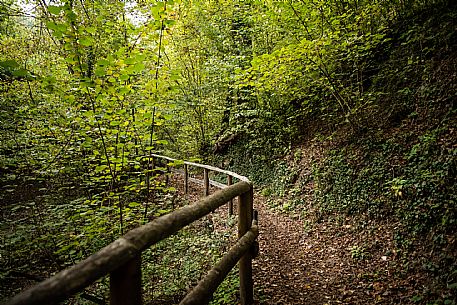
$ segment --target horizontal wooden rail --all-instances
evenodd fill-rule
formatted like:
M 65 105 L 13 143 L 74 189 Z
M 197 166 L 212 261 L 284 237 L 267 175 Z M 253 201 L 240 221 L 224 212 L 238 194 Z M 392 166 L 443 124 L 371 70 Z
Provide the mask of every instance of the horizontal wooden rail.
M 161 240 L 175 233 L 185 226 L 215 210 L 235 197 L 252 191 L 252 185 L 245 181 L 241 181 L 205 198 L 194 204 L 183 207 L 171 213 L 158 218 L 147 224 L 132 230 L 99 251 L 79 263 L 20 293 L 7 302 L 8 305 L 30 304 L 54 304 L 63 300 L 80 291 L 98 279 L 131 262 L 136 267 L 142 251 Z M 141 298 L 139 302 L 130 304 L 141 304 Z
M 182 161 L 182 163 L 188 165 L 203 169 L 228 175 L 233 177 L 236 178 L 241 181 L 250 182 L 248 178 L 246 177 L 230 171 L 207 165 L 195 163 L 194 162 Z M 143 156 L 143 158 L 147 158 L 154 157 L 167 160 L 173 162 L 180 161 L 180 160 L 156 154 L 152 154 L 149 156 Z
M 214 186 L 220 189 L 223 189 L 229 186 L 220 182 L 209 179 L 209 184 L 212 186 Z M 204 186 L 204 180 L 192 177 L 187 176 L 188 181 L 190 181 L 198 184 Z M 173 169 L 172 167 L 171 171 L 172 173 L 176 173 L 181 175 L 185 175 L 186 174 L 185 171 L 177 169 Z
M 251 250 L 254 243 L 259 233 L 257 223 L 255 220 L 250 230 L 244 234 L 222 259 L 208 272 L 207 276 L 200 281 L 192 290 L 178 305 L 200 305 L 209 303 L 213 294 L 231 270 L 245 253 Z
M 209 193 L 209 186 L 213 185 L 222 189 L 231 186 L 233 183 L 233 178 L 246 182 L 252 185 L 247 177 L 241 176 L 236 173 L 211 166 L 194 163 L 193 162 L 181 161 L 165 156 L 154 154 L 147 156 L 151 162 L 155 158 L 164 159 L 173 162 L 179 161 L 180 163 L 184 165 L 184 192 L 188 194 L 188 184 L 189 180 L 203 184 L 204 188 L 204 194 L 206 197 Z M 252 258 L 251 252 L 246 252 L 239 260 L 240 293 L 241 305 L 253 304 Z M 239 194 L 238 205 L 238 236 L 240 239 L 250 230 L 253 217 L 253 188 L 251 187 L 249 191 L 244 193 Z M 227 175 L 227 185 L 213 181 L 209 179 L 209 170 Z M 196 179 L 189 176 L 188 166 L 193 166 L 204 170 L 203 180 Z M 229 216 L 233 215 L 233 197 L 229 202 Z M 167 172 L 169 172 L 170 168 L 167 163 Z
M 151 161 L 155 158 L 164 159 L 173 162 L 180 161 L 184 166 L 184 171 L 182 171 L 172 168 L 171 171 L 177 172 L 184 175 L 184 193 L 187 194 L 189 189 L 188 185 L 189 181 L 195 182 L 204 185 L 204 194 L 206 197 L 209 193 L 209 186 L 211 185 L 221 189 L 233 184 L 233 178 L 236 178 L 241 181 L 250 182 L 248 178 L 240 175 L 236 173 L 211 166 L 186 161 L 182 161 L 169 157 L 156 154 L 151 154 L 148 156 L 144 156 L 141 158 L 147 158 Z M 227 175 L 227 185 L 213 180 L 209 179 L 208 171 L 212 171 L 223 174 Z M 204 169 L 204 175 L 203 180 L 197 179 L 189 176 L 189 172 L 188 167 L 191 166 Z M 233 200 L 229 200 L 229 205 L 228 212 L 229 216 L 233 215 Z M 167 165 L 167 171 L 169 171 L 170 169 Z M 167 183 L 168 181 L 168 175 L 167 177 Z

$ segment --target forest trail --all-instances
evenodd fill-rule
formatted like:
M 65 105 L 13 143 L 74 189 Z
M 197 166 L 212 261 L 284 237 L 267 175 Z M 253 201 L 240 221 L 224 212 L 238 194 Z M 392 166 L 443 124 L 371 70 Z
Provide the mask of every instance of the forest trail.
M 310 298 L 304 288 L 309 286 L 309 281 L 307 275 L 305 256 L 302 250 L 306 245 L 302 221 L 298 220 L 294 220 L 286 216 L 272 212 L 268 208 L 263 200 L 256 200 L 256 207 L 259 213 L 260 235 L 259 241 L 260 251 L 259 255 L 254 261 L 253 267 L 254 279 L 254 285 L 259 291 L 260 304 L 303 304 Z
M 402 271 L 399 267 L 393 239 L 392 228 L 396 224 L 381 221 L 377 223 L 368 221 L 365 229 L 357 228 L 350 218 L 336 220 L 331 218 L 317 222 L 310 219 L 304 219 L 292 214 L 277 211 L 271 208 L 266 198 L 254 191 L 254 207 L 258 212 L 258 218 L 260 233 L 258 238 L 260 253 L 253 261 L 253 272 L 255 304 L 264 305 L 325 305 L 344 304 L 359 305 L 374 304 L 378 305 L 417 304 L 410 301 L 415 292 L 413 283 L 418 284 L 426 280 L 420 276 L 409 277 L 399 276 Z M 197 202 L 202 196 L 200 187 L 191 184 L 189 194 L 185 195 L 181 192 L 181 196 L 185 196 L 189 202 Z M 228 212 L 228 206 L 224 205 L 217 210 L 221 220 L 225 219 Z M 174 176 L 174 185 L 183 185 L 182 176 Z M 223 221 L 219 229 L 227 230 Z M 218 191 L 215 187 L 212 192 Z
M 358 261 L 354 259 L 348 249 L 361 238 L 351 232 L 350 226 L 343 226 L 329 225 L 328 223 L 315 225 L 312 229 L 305 231 L 304 222 L 273 211 L 269 208 L 262 198 L 256 198 L 255 207 L 259 213 L 259 220 L 260 232 L 259 239 L 260 253 L 253 263 L 254 285 L 259 304 L 275 305 L 282 304 L 306 304 L 310 305 L 319 304 L 405 304 L 403 299 L 397 297 L 388 282 L 381 280 L 389 274 L 389 263 L 378 257 L 375 269 L 382 272 L 377 280 L 371 277 L 365 261 Z

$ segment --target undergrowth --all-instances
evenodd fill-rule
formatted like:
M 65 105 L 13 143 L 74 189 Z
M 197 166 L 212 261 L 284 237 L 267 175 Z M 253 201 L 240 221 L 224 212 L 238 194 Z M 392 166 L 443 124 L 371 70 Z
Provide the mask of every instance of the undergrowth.
M 0 249 L 0 264 L 2 268 L 0 275 L 0 295 L 4 300 L 26 286 L 30 286 L 48 277 L 53 273 L 77 263 L 107 245 L 121 234 L 119 225 L 118 206 L 104 206 L 80 196 L 72 200 L 64 194 L 48 191 L 46 196 L 36 196 L 33 201 L 12 203 L 9 210 L 3 210 L 4 220 L 0 227 L 3 239 Z M 176 304 L 221 257 L 226 252 L 236 230 L 234 226 L 236 222 L 221 215 L 214 214 L 200 220 L 143 252 L 142 257 L 143 291 L 143 299 L 150 304 Z M 154 202 L 148 209 L 147 219 L 151 220 L 189 203 L 184 197 L 180 199 L 173 188 L 162 187 L 160 192 L 156 192 Z M 106 276 L 66 302 L 81 304 L 93 304 L 91 300 L 103 302 L 109 299 L 109 280 Z M 215 295 L 213 304 L 232 304 L 237 297 L 238 285 L 234 270 Z M 135 203 L 132 198 L 129 205 L 124 206 L 123 215 L 126 224 L 125 231 L 143 224 L 144 204 Z M 30 240 L 40 241 L 30 245 Z
M 307 135 L 308 141 L 305 145 L 301 141 L 302 136 L 297 134 L 293 147 L 281 150 L 267 146 L 257 149 L 260 153 L 247 159 L 246 151 L 252 150 L 248 143 L 240 143 L 229 152 L 230 158 L 241 173 L 249 174 L 252 179 L 264 186 L 262 192 L 272 208 L 315 221 L 350 217 L 355 221 L 368 218 L 373 221 L 386 220 L 398 224 L 392 233 L 406 271 L 426 273 L 430 278 L 425 289 L 410 300 L 415 303 L 432 304 L 455 304 L 457 284 L 456 240 L 457 224 L 457 153 L 456 142 L 457 110 L 455 106 L 457 87 L 455 50 L 457 10 L 453 4 L 444 11 L 437 6 L 397 20 L 388 34 L 390 42 L 374 52 L 370 64 L 372 69 L 368 86 L 363 95 L 377 98 L 358 112 L 351 122 L 358 122 L 356 126 L 328 120 L 325 136 L 314 132 Z M 324 153 L 318 156 L 303 155 L 303 147 L 310 144 L 323 147 Z M 353 257 L 361 256 L 359 249 L 353 248 L 351 252 Z M 307 134 L 306 128 L 300 133 Z M 243 169 L 237 164 L 245 164 Z

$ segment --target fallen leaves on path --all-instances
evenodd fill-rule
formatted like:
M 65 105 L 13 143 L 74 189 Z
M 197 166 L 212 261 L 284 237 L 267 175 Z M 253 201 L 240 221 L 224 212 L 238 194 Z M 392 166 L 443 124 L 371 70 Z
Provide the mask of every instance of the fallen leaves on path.
M 256 196 L 254 206 L 258 210 L 260 233 L 258 240 L 260 248 L 259 256 L 253 261 L 253 270 L 256 304 L 267 305 L 293 305 L 372 304 L 421 304 L 416 296 L 422 294 L 421 288 L 427 280 L 425 273 L 417 271 L 421 267 L 416 267 L 416 272 L 404 270 L 401 256 L 396 251 L 393 239 L 395 224 L 384 221 L 372 221 L 367 219 L 364 225 L 357 224 L 352 219 L 326 220 L 317 224 L 315 218 L 307 220 L 290 214 L 280 213 L 269 208 L 264 197 Z M 222 206 L 213 216 L 225 218 L 227 214 L 227 206 Z M 194 191 L 186 197 L 191 202 L 197 201 L 202 195 Z M 215 230 L 226 231 L 226 226 L 221 227 L 215 222 Z
M 408 285 L 397 280 L 394 275 L 400 272 L 393 261 L 392 238 L 382 226 L 371 227 L 369 231 L 355 231 L 351 225 L 340 225 L 329 223 L 316 224 L 311 230 L 305 231 L 303 220 L 290 218 L 286 215 L 271 211 L 261 199 L 256 201 L 256 207 L 259 212 L 260 234 L 259 240 L 260 252 L 253 265 L 255 287 L 260 304 L 330 304 L 411 304 Z

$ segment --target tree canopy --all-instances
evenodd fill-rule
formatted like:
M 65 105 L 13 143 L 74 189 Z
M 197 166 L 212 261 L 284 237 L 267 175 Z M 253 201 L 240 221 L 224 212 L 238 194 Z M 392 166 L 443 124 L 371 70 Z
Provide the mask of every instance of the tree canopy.
M 30 240 L 39 240 L 32 250 L 51 260 L 68 264 L 79 259 L 126 230 L 173 209 L 160 204 L 173 189 L 165 185 L 159 176 L 168 164 L 153 167 L 150 155 L 158 152 L 182 159 L 196 158 L 234 168 L 261 184 L 279 185 L 276 196 L 285 197 L 300 175 L 300 169 L 273 160 L 298 154 L 296 148 L 305 143 L 316 141 L 329 148 L 323 158 L 310 161 L 308 181 L 313 181 L 314 204 L 323 213 L 367 213 L 376 218 L 386 213 L 402 221 L 405 236 L 430 233 L 445 240 L 456 225 L 455 196 L 455 137 L 452 126 L 455 121 L 455 85 L 443 85 L 445 78 L 453 79 L 449 66 L 455 68 L 455 30 L 451 30 L 457 15 L 453 1 L 393 0 L 265 0 L 173 0 L 111 1 L 93 0 L 29 1 L 7 0 L 0 2 L 0 179 L 2 210 L 6 220 L 1 234 L 6 240 L 0 251 L 12 253 L 16 265 L 24 264 Z M 447 265 L 446 274 L 455 274 L 455 268 Z

